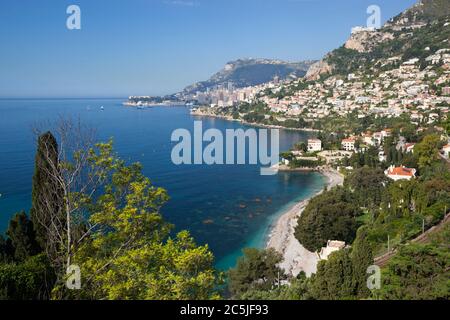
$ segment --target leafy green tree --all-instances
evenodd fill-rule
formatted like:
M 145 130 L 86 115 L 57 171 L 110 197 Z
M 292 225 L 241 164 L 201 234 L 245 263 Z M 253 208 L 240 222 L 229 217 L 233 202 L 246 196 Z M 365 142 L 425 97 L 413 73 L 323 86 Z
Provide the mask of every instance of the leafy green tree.
M 244 256 L 239 259 L 235 268 L 229 271 L 229 289 L 234 297 L 239 297 L 250 291 L 269 291 L 273 289 L 278 282 L 278 280 L 284 278 L 284 272 L 277 266 L 282 260 L 282 256 L 273 249 L 264 250 L 260 250 L 252 248 L 247 248 L 243 250 Z
M 417 155 L 418 159 L 419 168 L 423 169 L 423 168 L 431 166 L 435 162 L 439 160 L 439 147 L 441 143 L 439 135 L 434 134 L 432 135 L 428 135 L 423 138 L 423 140 L 414 147 L 414 153 Z
M 20 213 L 18 213 L 10 220 L 8 229 L 6 233 L 10 240 L 14 251 L 14 257 L 15 261 L 23 261 L 32 256 L 37 254 L 42 251 L 36 240 L 35 232 L 33 226 L 33 224 L 24 211 Z
M 325 192 L 312 199 L 298 220 L 298 224 L 295 230 L 295 236 L 304 247 L 311 251 L 316 251 L 325 246 L 328 240 L 340 240 L 349 243 L 353 242 L 358 228 L 358 224 L 356 217 L 360 215 L 360 210 L 352 203 L 348 192 L 343 188 L 338 188 Z
M 352 263 L 348 249 L 344 249 L 333 253 L 328 258 L 328 260 L 323 260 L 319 262 L 316 275 L 312 278 L 313 284 L 312 282 L 311 292 L 314 299 L 323 300 L 331 300 L 350 299 L 354 298 L 353 272 L 352 267 Z
M 383 170 L 367 167 L 363 167 L 353 171 L 345 180 L 345 186 L 351 190 L 359 205 L 363 207 L 367 207 L 371 205 L 379 205 L 382 200 L 384 190 L 385 186 L 389 182 L 387 178 L 384 174 Z
M 176 300 L 193 299 L 211 299 L 218 298 L 217 289 L 220 279 L 213 266 L 214 258 L 207 245 L 198 247 L 186 231 L 178 233 L 174 239 L 170 237 L 172 226 L 163 220 L 160 209 L 169 199 L 164 189 L 154 187 L 148 178 L 143 177 L 140 164 L 127 165 L 111 153 L 111 144 L 97 144 L 97 151 L 92 150 L 90 162 L 93 166 L 104 166 L 108 183 L 102 187 L 104 192 L 97 197 L 85 198 L 86 211 L 89 217 L 86 223 L 88 230 L 85 237 L 72 247 L 72 263 L 81 267 L 82 290 L 67 292 L 62 284 L 53 291 L 53 298 L 98 299 L 172 299 Z
M 301 143 L 297 143 L 295 146 L 295 149 L 299 151 L 307 152 L 307 146 L 305 142 L 299 142 Z

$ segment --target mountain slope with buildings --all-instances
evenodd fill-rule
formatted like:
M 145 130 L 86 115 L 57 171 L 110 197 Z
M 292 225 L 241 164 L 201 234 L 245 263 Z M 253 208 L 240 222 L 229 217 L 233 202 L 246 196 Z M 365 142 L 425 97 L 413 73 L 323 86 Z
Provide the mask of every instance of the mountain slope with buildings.
M 307 80 L 317 80 L 324 75 L 345 75 L 370 66 L 374 60 L 399 56 L 403 62 L 413 57 L 425 58 L 429 50 L 442 46 L 448 46 L 449 32 L 447 25 L 439 25 L 439 21 L 445 20 L 450 14 L 450 0 L 421 0 L 414 6 L 391 19 L 381 28 L 377 30 L 365 28 L 354 28 L 350 37 L 343 46 L 329 53 L 325 57 L 310 68 L 306 76 Z
M 287 62 L 279 60 L 263 59 L 250 59 L 241 59 L 227 63 L 225 67 L 220 71 L 212 76 L 209 80 L 199 82 L 189 86 L 183 90 L 182 94 L 185 95 L 193 94 L 197 92 L 203 92 L 216 89 L 220 87 L 229 89 L 230 87 L 239 88 L 258 85 L 269 82 L 276 78 L 283 80 L 290 78 L 294 78 L 303 77 L 309 68 L 315 61 Z

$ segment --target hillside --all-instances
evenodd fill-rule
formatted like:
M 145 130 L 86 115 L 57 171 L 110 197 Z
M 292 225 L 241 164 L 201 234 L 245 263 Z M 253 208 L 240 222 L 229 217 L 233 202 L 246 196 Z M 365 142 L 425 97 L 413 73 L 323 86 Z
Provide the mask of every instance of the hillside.
M 422 0 L 412 7 L 387 22 L 381 29 L 374 31 L 363 31 L 352 34 L 344 45 L 326 55 L 322 60 L 311 67 L 305 77 L 309 80 L 318 80 L 321 75 L 346 75 L 360 69 L 368 69 L 373 66 L 376 60 L 398 57 L 404 62 L 412 58 L 420 58 L 422 63 L 428 54 L 443 46 L 447 48 L 450 35 L 450 26 L 446 20 L 450 14 L 450 0 Z
M 235 88 L 239 88 L 257 85 L 271 81 L 275 77 L 279 77 L 281 81 L 292 76 L 297 77 L 303 77 L 308 69 L 315 61 L 289 62 L 285 62 L 280 60 L 262 59 L 240 59 L 227 63 L 222 70 L 215 74 L 208 80 L 196 83 L 184 89 L 182 94 L 190 94 L 199 91 L 205 91 L 208 89 L 212 89 L 218 86 L 227 86 L 231 82 Z

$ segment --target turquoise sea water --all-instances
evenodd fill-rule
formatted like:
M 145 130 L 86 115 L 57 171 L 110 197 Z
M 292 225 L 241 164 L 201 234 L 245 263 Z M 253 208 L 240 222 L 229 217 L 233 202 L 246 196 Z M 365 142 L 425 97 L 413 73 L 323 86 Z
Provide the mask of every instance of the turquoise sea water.
M 30 210 L 31 184 L 35 148 L 32 128 L 61 117 L 80 118 L 83 123 L 96 129 L 99 140 L 107 140 L 113 136 L 117 153 L 128 162 L 142 162 L 146 176 L 150 177 L 153 183 L 168 190 L 171 199 L 162 209 L 165 219 L 176 225 L 177 230 L 188 229 L 200 244 L 208 243 L 215 255 L 219 267 L 226 269 L 233 266 L 243 247 L 263 247 L 271 225 L 276 218 L 296 202 L 322 189 L 325 181 L 321 175 L 314 173 L 280 173 L 274 176 L 261 176 L 258 165 L 233 165 L 211 166 L 204 165 L 178 166 L 171 163 L 171 151 L 174 144 L 170 140 L 173 129 L 184 128 L 192 131 L 194 120 L 201 120 L 189 115 L 188 109 L 181 107 L 166 108 L 162 107 L 140 110 L 123 107 L 120 100 L 106 100 L 94 99 L 88 100 L 74 99 L 70 100 L 0 100 L 0 232 L 4 231 L 11 216 L 19 210 Z M 288 150 L 294 143 L 308 139 L 308 133 L 290 131 L 280 131 L 280 150 Z M 214 127 L 222 131 L 228 129 L 249 128 L 238 123 L 218 119 L 202 118 L 204 130 Z

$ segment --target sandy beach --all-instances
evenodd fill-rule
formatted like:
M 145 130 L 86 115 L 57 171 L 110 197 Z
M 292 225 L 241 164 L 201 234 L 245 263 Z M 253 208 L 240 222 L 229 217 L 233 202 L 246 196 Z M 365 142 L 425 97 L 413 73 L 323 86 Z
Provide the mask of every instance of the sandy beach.
M 309 276 L 316 271 L 319 259 L 317 253 L 309 251 L 298 242 L 294 235 L 295 229 L 297 225 L 297 220 L 308 204 L 310 198 L 298 203 L 280 217 L 272 229 L 267 244 L 267 248 L 273 248 L 282 254 L 284 259 L 280 266 L 285 270 L 287 275 L 297 276 L 302 270 Z M 331 169 L 326 169 L 319 171 L 328 179 L 327 186 L 330 189 L 343 183 L 343 176 L 336 171 Z M 323 190 L 311 197 L 311 198 L 323 192 Z

